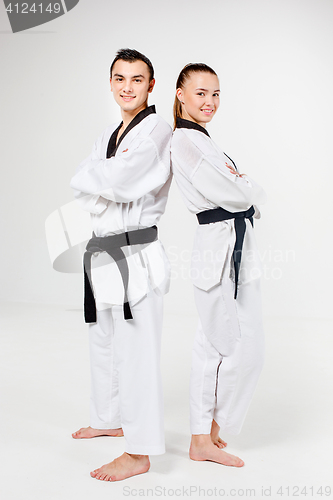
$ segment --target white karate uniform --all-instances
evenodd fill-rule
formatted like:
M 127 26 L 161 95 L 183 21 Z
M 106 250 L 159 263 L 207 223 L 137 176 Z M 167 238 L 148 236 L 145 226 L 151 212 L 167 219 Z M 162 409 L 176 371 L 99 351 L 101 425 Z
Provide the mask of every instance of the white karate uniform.
M 199 315 L 199 323 L 193 349 L 190 391 L 191 421 L 191 434 L 210 434 L 213 417 L 224 431 L 235 434 L 240 432 L 248 408 L 262 367 L 264 342 L 261 316 L 260 285 L 261 265 L 250 220 L 246 219 L 246 228 L 239 279 L 238 297 L 234 299 L 235 282 L 232 255 L 236 237 L 233 219 L 197 226 L 192 255 L 191 272 L 196 304 Z M 219 207 L 231 212 L 247 211 L 252 205 L 264 203 L 266 196 L 261 187 L 247 176 L 240 177 L 231 173 L 227 166 L 233 163 L 212 140 L 206 130 L 194 122 L 178 119 L 171 143 L 171 158 L 174 175 L 188 209 L 194 214 Z M 255 217 L 259 218 L 259 211 L 255 206 Z
M 118 267 L 111 257 L 105 253 L 93 254 L 91 276 L 97 311 L 97 323 L 90 325 L 91 376 L 92 380 L 91 405 L 91 427 L 101 429 L 123 427 L 128 453 L 143 454 L 164 454 L 163 409 L 161 376 L 159 366 L 163 295 L 168 291 L 170 278 L 170 266 L 161 242 L 157 241 L 147 244 L 123 247 L 129 269 L 128 297 L 133 316 L 132 320 L 125 320 L 123 316 L 124 287 Z M 112 156 L 106 159 L 109 142 L 114 142 L 120 125 L 116 124 L 106 129 L 94 146 L 91 154 L 79 167 L 71 182 L 77 200 L 83 209 L 91 213 L 93 230 L 97 237 L 102 237 L 155 225 L 164 212 L 171 180 L 170 165 L 170 149 L 171 127 L 156 113 L 153 105 L 137 115 L 120 138 Z

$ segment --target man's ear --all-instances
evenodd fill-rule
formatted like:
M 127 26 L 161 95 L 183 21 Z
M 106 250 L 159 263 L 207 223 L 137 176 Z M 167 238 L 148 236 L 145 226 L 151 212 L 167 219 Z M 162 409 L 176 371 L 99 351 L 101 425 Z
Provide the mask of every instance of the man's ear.
M 112 79 L 110 76 L 110 84 L 111 92 L 113 92 L 112 83 Z
M 151 93 L 153 90 L 155 83 L 155 79 L 153 79 L 149 82 L 148 93 Z

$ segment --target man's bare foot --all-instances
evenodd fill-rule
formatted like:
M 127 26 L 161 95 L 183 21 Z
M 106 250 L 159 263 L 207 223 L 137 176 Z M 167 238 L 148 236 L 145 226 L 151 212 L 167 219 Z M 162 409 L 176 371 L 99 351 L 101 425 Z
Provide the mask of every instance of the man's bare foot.
M 82 428 L 72 434 L 73 439 L 82 439 L 87 438 L 85 439 L 101 436 L 106 436 L 119 437 L 123 436 L 123 433 L 122 428 L 112 429 L 102 429 L 102 430 L 91 428 L 93 427 L 89 427 L 85 428 Z
M 211 461 L 222 464 L 228 466 L 241 467 L 245 464 L 241 459 L 222 450 L 217 447 L 213 443 L 209 434 L 203 435 L 192 435 L 191 445 L 190 448 L 189 455 L 192 460 L 199 461 Z
M 220 427 L 215 420 L 213 420 L 211 428 L 211 434 L 210 432 L 211 438 L 211 439 L 214 445 L 221 449 L 227 446 L 227 443 L 220 438 L 219 435 Z
M 137 455 L 129 454 L 125 452 L 125 453 L 108 464 L 104 465 L 90 473 L 91 476 L 97 479 L 107 481 L 118 481 L 123 480 L 132 476 L 148 472 L 150 465 L 149 457 L 146 455 Z

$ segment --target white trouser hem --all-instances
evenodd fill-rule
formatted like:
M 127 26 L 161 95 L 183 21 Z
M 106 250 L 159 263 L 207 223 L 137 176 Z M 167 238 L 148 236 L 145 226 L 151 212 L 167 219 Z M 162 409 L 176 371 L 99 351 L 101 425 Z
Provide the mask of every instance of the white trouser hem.
M 192 436 L 193 435 L 200 435 L 204 434 L 206 435 L 211 433 L 211 428 L 212 422 L 209 423 L 211 424 L 206 424 L 191 426 L 190 428 Z
M 120 422 L 103 423 L 103 424 L 91 421 L 90 426 L 94 429 L 101 430 L 118 429 L 122 427 Z
M 161 455 L 165 453 L 165 447 L 164 445 L 154 446 L 136 445 L 128 446 L 128 444 L 125 448 L 125 452 L 130 454 L 143 455 Z
M 224 432 L 231 435 L 239 435 L 242 429 L 244 420 L 241 424 L 242 425 L 229 425 L 225 424 L 225 422 L 220 421 L 218 417 L 214 417 L 215 422 L 216 421 L 220 428 L 220 433 L 224 433 Z

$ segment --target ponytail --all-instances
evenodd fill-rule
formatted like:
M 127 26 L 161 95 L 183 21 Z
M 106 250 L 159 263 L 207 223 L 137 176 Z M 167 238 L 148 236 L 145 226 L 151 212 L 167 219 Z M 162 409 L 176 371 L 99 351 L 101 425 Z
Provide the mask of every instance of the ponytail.
M 177 118 L 181 118 L 182 116 L 182 105 L 176 94 L 173 108 L 174 126 L 174 130 L 176 127 L 176 122 Z

